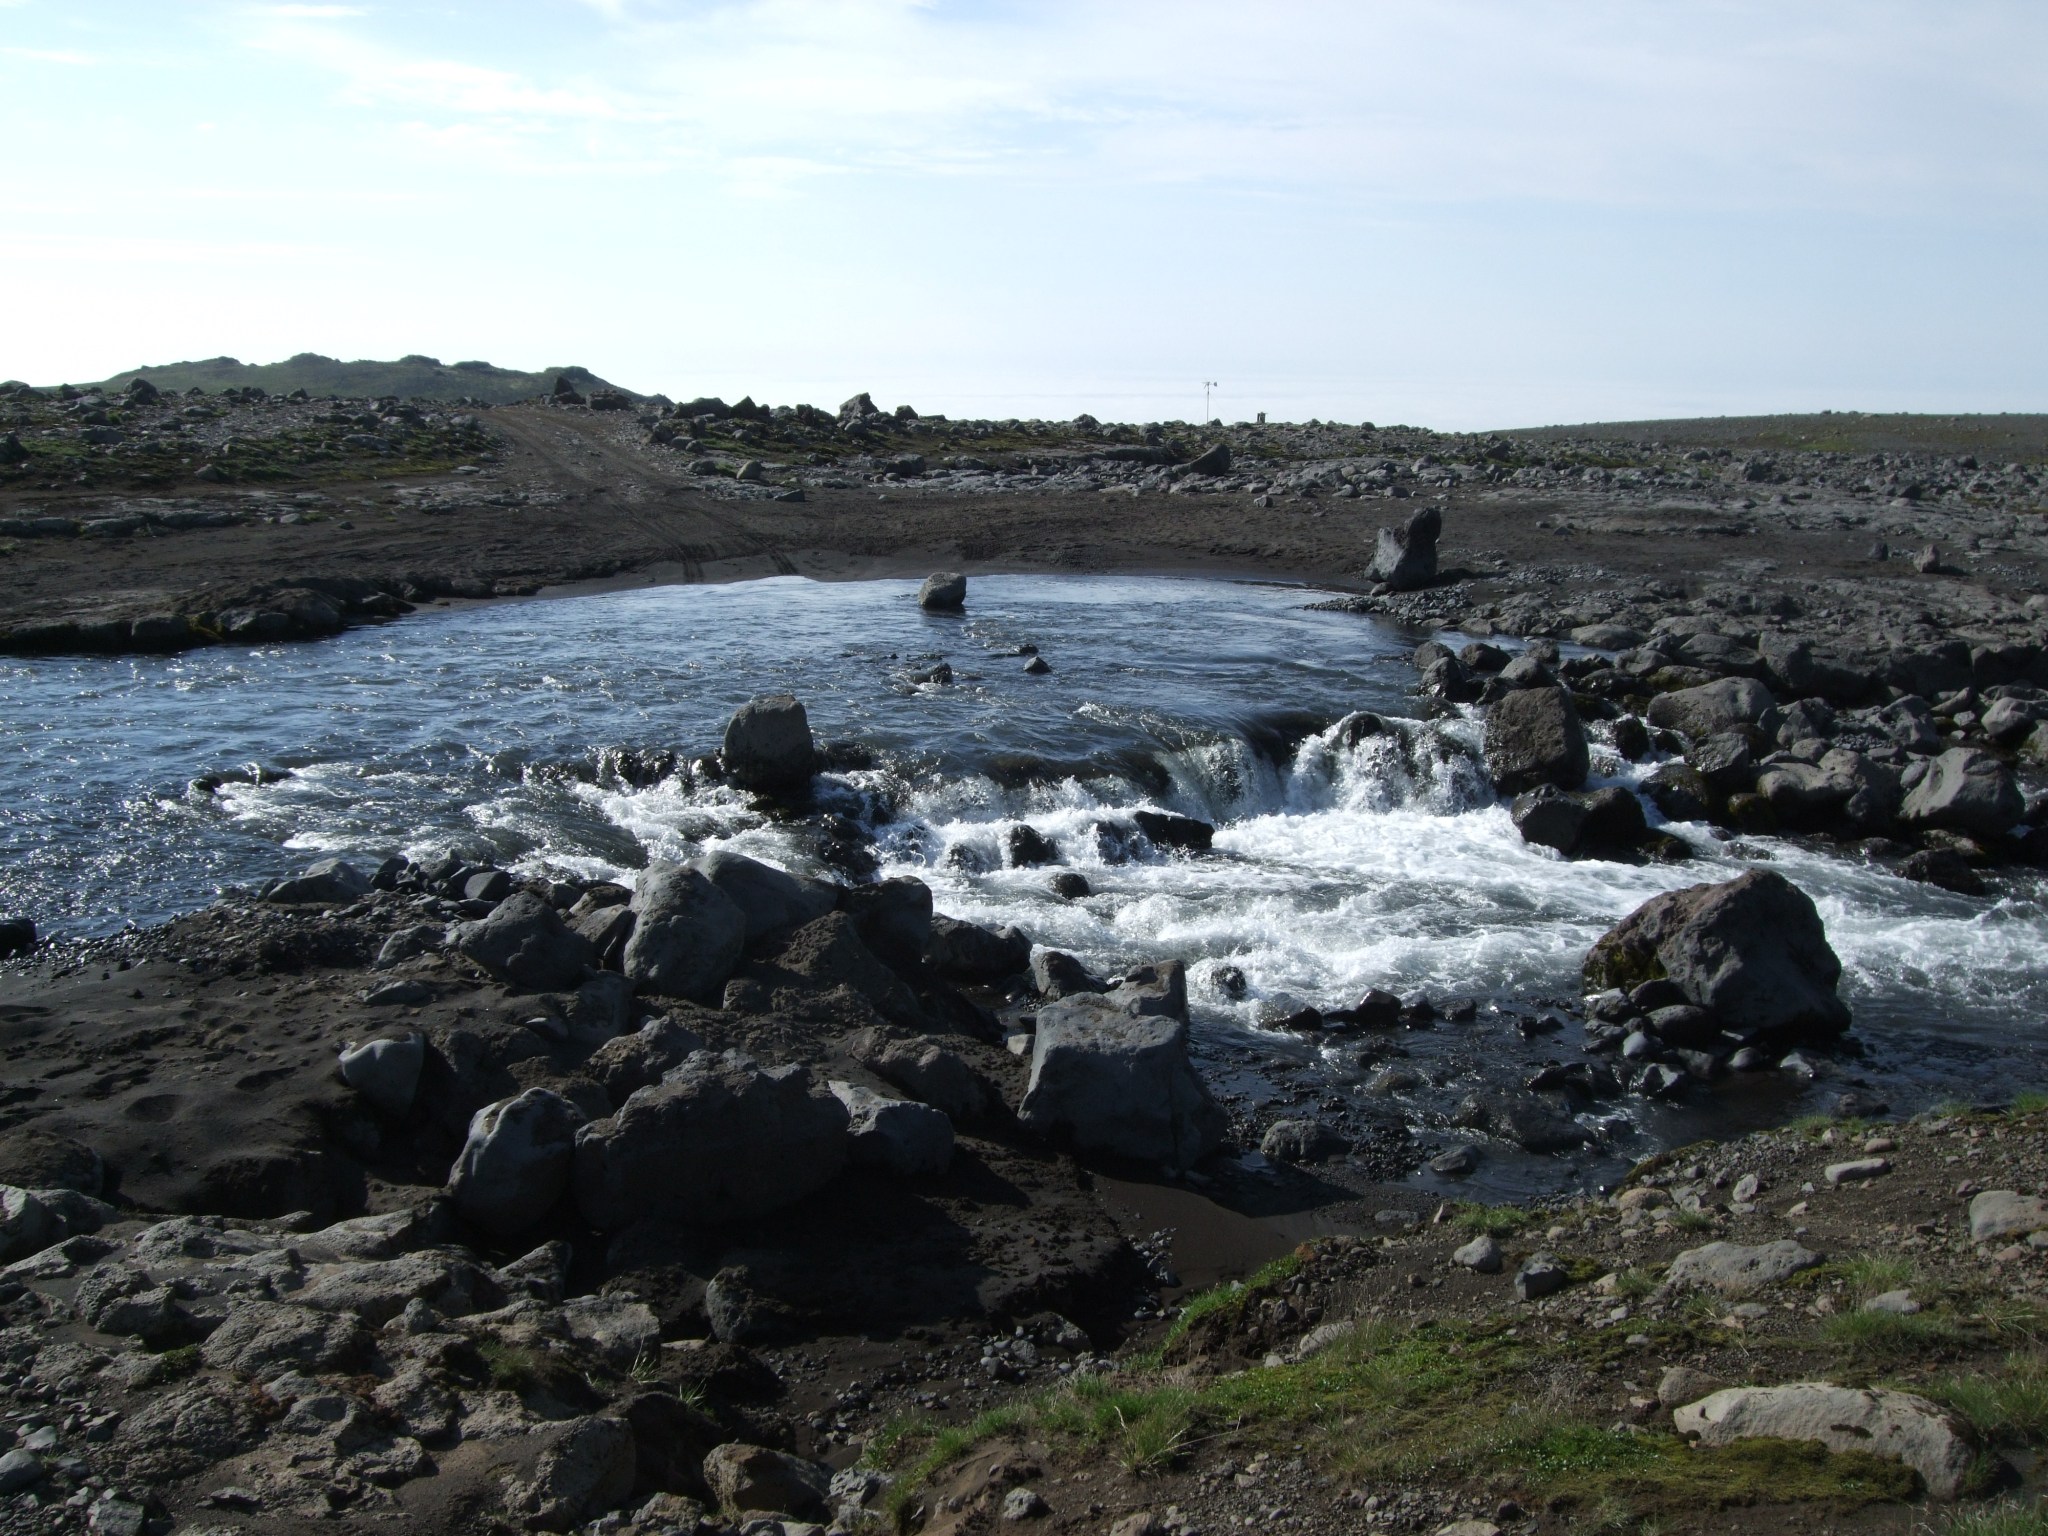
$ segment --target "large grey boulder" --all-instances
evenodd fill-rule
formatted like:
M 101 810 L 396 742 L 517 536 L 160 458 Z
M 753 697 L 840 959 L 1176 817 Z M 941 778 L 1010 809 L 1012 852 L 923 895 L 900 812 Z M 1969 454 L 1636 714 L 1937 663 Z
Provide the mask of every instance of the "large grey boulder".
M 1676 983 L 1687 1002 L 1716 1011 L 1727 1029 L 1761 1034 L 1828 1037 L 1848 1029 L 1850 1013 L 1835 991 L 1842 971 L 1811 898 L 1774 871 L 1756 869 L 1726 883 L 1694 886 L 1654 896 L 1594 944 L 1584 963 L 1588 994 L 1614 987 L 1630 989 L 1661 976 Z
M 275 882 L 263 893 L 266 901 L 283 904 L 345 903 L 353 901 L 370 892 L 371 879 L 339 857 L 316 861 L 297 874 Z
M 697 870 L 739 909 L 745 921 L 746 942 L 791 931 L 836 909 L 842 889 L 826 881 L 796 875 L 732 851 L 715 851 L 686 866 Z
M 638 875 L 633 903 L 636 922 L 623 954 L 624 974 L 649 992 L 715 1004 L 723 984 L 739 961 L 747 935 L 747 914 L 697 868 L 657 861 Z
M 540 1455 L 529 1478 L 507 1480 L 504 1491 L 505 1508 L 529 1530 L 567 1532 L 626 1501 L 633 1489 L 637 1461 L 634 1435 L 628 1423 L 608 1416 L 587 1416 L 546 1431 L 553 1438 Z
M 1197 1073 L 1189 1056 L 1184 971 L 1174 962 L 1141 973 L 1107 994 L 1074 996 L 1039 1010 L 1028 1087 L 1019 1109 L 1019 1120 L 1039 1134 L 1070 1139 L 1077 1147 L 1180 1170 L 1188 1168 L 1219 1144 L 1227 1118 Z
M 62 1220 L 37 1193 L 11 1185 L 0 1185 L 0 1264 L 9 1263 L 36 1253 L 65 1237 L 68 1231 Z
M 1822 1263 L 1824 1257 L 1791 1240 L 1785 1239 L 1759 1245 L 1748 1246 L 1719 1241 L 1677 1255 L 1667 1273 L 1667 1283 L 1674 1288 L 1709 1288 L 1731 1296 L 1748 1295 Z
M 518 893 L 504 900 L 484 919 L 452 926 L 447 937 L 449 945 L 504 981 L 525 990 L 546 991 L 572 989 L 597 958 L 587 940 L 569 929 L 552 906 L 531 893 Z
M 1730 1387 L 1673 1412 L 1673 1425 L 1680 1435 L 1714 1447 L 1753 1437 L 1817 1442 L 1838 1453 L 1853 1451 L 1900 1462 L 1918 1473 L 1931 1496 L 1946 1501 L 1960 1496 L 1978 1453 L 1960 1422 L 1929 1400 L 1899 1391 L 1841 1387 L 1820 1381 L 1767 1387 Z
M 921 585 L 918 595 L 920 609 L 933 612 L 956 612 L 963 609 L 967 586 L 966 576 L 956 572 L 931 574 Z
M 825 1514 L 832 1481 L 831 1467 L 768 1448 L 735 1441 L 714 1448 L 703 1460 L 703 1478 L 723 1509 L 733 1512 L 761 1511 L 791 1515 L 800 1520 Z
M 953 1125 L 945 1114 L 928 1105 L 911 1100 L 891 1098 L 847 1081 L 832 1081 L 828 1087 L 849 1112 L 849 1159 L 855 1166 L 872 1168 L 900 1177 L 941 1176 L 949 1169 L 955 1141 Z
M 1441 530 L 1441 513 L 1437 508 L 1427 507 L 1418 511 L 1400 528 L 1382 528 L 1378 531 L 1375 552 L 1367 573 L 1371 579 L 1387 583 L 1396 591 L 1411 591 L 1426 586 L 1436 578 L 1438 566 L 1437 545 Z
M 2048 1200 L 2010 1190 L 1990 1190 L 1974 1195 L 1968 1209 L 1971 1239 L 1975 1243 L 1987 1243 L 2003 1238 L 2024 1238 L 2040 1231 L 2048 1231 Z
M 310 1373 L 344 1370 L 364 1352 L 368 1337 L 353 1316 L 278 1302 L 247 1300 L 234 1304 L 200 1349 L 205 1364 L 251 1379 L 268 1380 L 290 1369 Z
M 1670 729 L 1700 741 L 1718 733 L 1757 723 L 1774 705 L 1773 695 L 1763 683 L 1748 677 L 1732 677 L 1655 696 L 1650 703 L 1646 718 L 1652 726 Z
M 585 1062 L 582 1071 L 604 1087 L 614 1104 L 621 1103 L 633 1093 L 654 1083 L 707 1045 L 702 1036 L 678 1018 L 665 1014 L 646 1021 L 637 1031 L 616 1037 L 600 1046 Z
M 541 1219 L 567 1188 L 581 1116 L 568 1100 L 546 1089 L 536 1088 L 479 1110 L 471 1119 L 467 1138 L 449 1177 L 448 1190 L 459 1213 L 494 1234 L 508 1236 L 524 1231 Z
M 1545 784 L 1572 791 L 1583 783 L 1589 768 L 1589 751 L 1583 727 L 1568 690 L 1560 686 L 1519 689 L 1506 695 L 1489 709 L 1484 729 L 1484 753 L 1487 769 L 1498 791 L 1515 795 Z
M 1963 747 L 1944 751 L 1930 764 L 1927 772 L 1906 795 L 1900 810 L 1901 820 L 1911 826 L 1934 827 L 1981 835 L 1996 835 L 2006 831 L 2025 817 L 2025 803 L 2011 769 L 2000 759 L 1979 749 Z
M 635 1092 L 614 1116 L 586 1126 L 577 1138 L 573 1191 L 584 1218 L 603 1231 L 651 1218 L 685 1222 L 721 1222 L 751 1219 L 801 1199 L 836 1178 L 848 1158 L 848 1112 L 836 1097 L 815 1091 L 808 1071 L 797 1064 L 765 1069 L 738 1052 L 699 1052 L 654 1086 Z
M 778 792 L 803 790 L 817 770 L 818 757 L 804 705 L 790 694 L 755 697 L 737 711 L 728 724 L 723 740 L 722 757 L 729 779 L 742 789 Z
M 393 1118 L 403 1117 L 412 1106 L 425 1059 L 424 1038 L 416 1031 L 401 1039 L 378 1039 L 359 1044 L 350 1041 L 339 1054 L 338 1063 L 342 1078 L 374 1107 Z

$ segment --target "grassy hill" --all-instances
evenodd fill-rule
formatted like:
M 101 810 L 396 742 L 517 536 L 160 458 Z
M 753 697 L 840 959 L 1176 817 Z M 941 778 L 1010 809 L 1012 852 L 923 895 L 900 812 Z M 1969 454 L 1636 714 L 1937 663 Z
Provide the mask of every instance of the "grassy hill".
M 1666 446 L 1854 453 L 1895 452 L 1972 453 L 1987 462 L 2028 461 L 2048 456 L 2048 414 L 1924 414 L 1841 412 L 1601 423 L 1507 430 L 1499 435 L 1531 441 L 1595 440 L 1662 444 Z
M 183 391 L 196 386 L 210 392 L 255 385 L 271 393 L 286 393 L 302 388 L 314 395 L 418 398 L 451 400 L 471 398 L 499 405 L 551 392 L 556 376 L 567 376 L 581 393 L 594 388 L 617 388 L 582 367 L 573 366 L 521 372 L 474 360 L 448 364 L 415 353 L 393 362 L 362 360 L 345 362 L 313 353 L 302 353 L 282 362 L 252 365 L 227 357 L 140 367 L 119 373 L 99 386 L 119 390 L 139 375 L 163 390 Z

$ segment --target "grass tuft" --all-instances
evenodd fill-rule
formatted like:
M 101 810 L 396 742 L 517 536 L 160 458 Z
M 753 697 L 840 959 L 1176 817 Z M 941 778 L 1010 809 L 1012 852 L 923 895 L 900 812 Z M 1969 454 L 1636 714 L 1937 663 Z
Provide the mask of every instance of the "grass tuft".
M 2038 1503 L 2030 1504 L 2006 1503 L 1980 1510 L 1950 1513 L 1938 1528 L 1939 1536 L 2048 1536 L 2048 1504 Z
M 2005 1445 L 2037 1445 L 2048 1439 L 2048 1356 L 2030 1352 L 2009 1355 L 2000 1370 L 1943 1377 L 1923 1388 L 1926 1394 L 1958 1412 L 1987 1443 Z

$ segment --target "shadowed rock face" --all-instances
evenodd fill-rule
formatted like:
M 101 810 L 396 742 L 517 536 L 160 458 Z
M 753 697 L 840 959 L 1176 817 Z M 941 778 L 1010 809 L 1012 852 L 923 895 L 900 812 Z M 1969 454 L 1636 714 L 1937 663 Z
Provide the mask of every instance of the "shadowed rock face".
M 1835 991 L 1842 971 L 1812 899 L 1775 872 L 1759 869 L 1722 884 L 1689 887 L 1655 896 L 1594 944 L 1584 964 L 1588 990 L 1633 986 L 1661 976 L 1677 984 L 1688 1002 L 1714 1011 L 1728 1029 L 1787 1037 L 1832 1037 L 1849 1028 L 1849 1011 Z

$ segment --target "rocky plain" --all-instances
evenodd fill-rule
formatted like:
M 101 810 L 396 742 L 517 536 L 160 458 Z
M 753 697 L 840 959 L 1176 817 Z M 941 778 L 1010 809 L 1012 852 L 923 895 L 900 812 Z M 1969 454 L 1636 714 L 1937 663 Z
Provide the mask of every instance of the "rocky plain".
M 1316 1105 L 1248 1114 L 1194 1060 L 1183 966 L 1100 977 L 1024 933 L 954 920 L 918 880 L 866 880 L 856 846 L 835 882 L 729 855 L 648 867 L 628 886 L 439 860 L 322 861 L 159 927 L 75 940 L 0 913 L 0 1531 L 936 1531 L 1582 1531 L 1983 1529 L 2039 1490 L 2048 1120 L 2024 1081 L 1904 1118 L 1852 1092 L 1821 1118 L 1656 1156 L 1604 1189 L 1511 1208 L 1419 1197 L 1400 1159 L 1361 1161 Z M 1572 859 L 1686 861 L 1668 818 L 1727 840 L 1792 836 L 1976 900 L 2038 900 L 2048 739 L 2048 535 L 2042 419 L 1824 416 L 1465 435 L 1339 424 L 951 422 L 855 397 L 836 411 L 635 397 L 582 377 L 531 403 L 183 393 L 125 380 L 97 390 L 0 389 L 0 647 L 21 657 L 307 640 L 443 603 L 752 575 L 927 575 L 926 606 L 959 606 L 984 571 L 1198 571 L 1312 583 L 1303 599 L 1379 616 L 1414 633 L 1414 714 L 1481 717 L 1486 773 L 1526 839 Z M 1587 952 L 1582 997 L 1551 1008 L 1560 1060 L 1443 1125 L 1437 1172 L 1454 1179 L 1496 1144 L 1569 1155 L 1588 1104 L 1699 1093 L 1737 1074 L 1804 1073 L 1856 1050 L 1838 962 L 1812 899 L 1763 861 L 1649 901 Z M 719 750 L 676 768 L 728 782 L 826 842 L 859 840 L 809 795 L 830 755 L 795 698 L 768 696 L 726 721 Z M 1458 1022 L 1453 1000 L 1370 990 L 1351 1007 L 1274 1026 L 1376 1039 Z M 1130 829 L 1152 857 L 1205 858 L 1207 825 L 1159 815 Z M 1586 786 L 1595 755 L 1655 764 L 1637 793 Z M 1273 1216 L 1319 1209 L 1315 1238 Z

